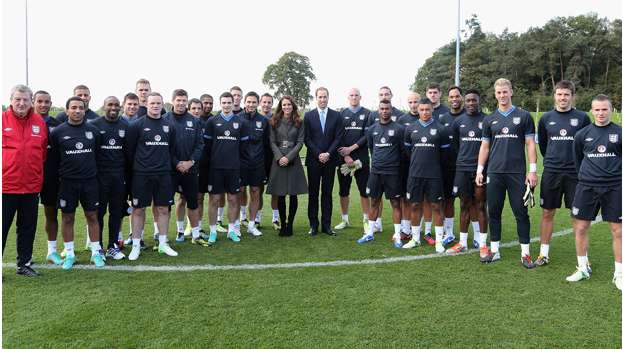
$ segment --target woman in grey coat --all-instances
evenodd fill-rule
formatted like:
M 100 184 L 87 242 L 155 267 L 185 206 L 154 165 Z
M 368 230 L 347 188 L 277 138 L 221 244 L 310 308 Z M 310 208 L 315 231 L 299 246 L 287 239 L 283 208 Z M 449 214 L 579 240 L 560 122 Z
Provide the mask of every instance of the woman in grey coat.
M 267 189 L 267 193 L 278 196 L 278 207 L 281 223 L 280 236 L 293 236 L 293 223 L 298 205 L 297 195 L 307 193 L 307 182 L 299 154 L 304 142 L 304 127 L 295 102 L 290 96 L 284 96 L 279 102 L 275 113 L 270 121 L 270 143 L 273 154 L 273 160 Z M 286 220 L 286 195 L 290 195 L 290 202 L 288 215 Z

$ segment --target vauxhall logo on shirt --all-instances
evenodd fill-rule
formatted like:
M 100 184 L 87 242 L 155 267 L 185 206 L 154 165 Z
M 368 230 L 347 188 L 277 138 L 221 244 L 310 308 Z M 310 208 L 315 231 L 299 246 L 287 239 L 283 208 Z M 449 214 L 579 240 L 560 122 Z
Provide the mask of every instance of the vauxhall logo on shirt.
M 89 148 L 84 149 L 84 144 L 81 142 L 77 142 L 74 144 L 75 150 L 65 150 L 65 154 L 69 155 L 73 155 L 87 153 L 91 153 L 93 149 Z
M 497 139 L 506 138 L 518 138 L 517 134 L 512 133 L 508 133 L 510 132 L 510 129 L 508 127 L 504 127 L 500 130 L 501 132 L 495 135 L 496 140 Z M 496 121 L 492 122 L 495 123 L 495 122 Z
M 154 141 L 145 141 L 145 145 L 150 146 L 169 146 L 168 141 L 162 141 L 162 136 L 158 134 L 157 134 L 155 135 L 154 136 Z M 169 126 L 163 126 L 163 131 L 165 127 L 167 128 L 167 131 L 164 132 L 168 132 L 168 127 Z
M 223 133 L 223 135 L 220 135 L 216 137 L 218 140 L 229 140 L 236 141 L 238 140 L 237 137 L 233 136 L 231 136 L 231 131 L 229 130 L 225 130 Z M 238 123 L 233 123 L 234 128 L 237 129 L 238 127 Z
M 588 153 L 587 156 L 589 158 L 599 158 L 614 157 L 618 156 L 613 152 L 606 152 L 608 148 L 604 145 L 599 145 L 596 150 L 597 150 L 597 153 L 593 152 Z M 610 137 L 615 136 L 618 140 L 618 135 L 614 134 L 615 135 L 610 135 Z
M 550 137 L 550 140 L 555 141 L 573 141 L 574 139 L 574 137 L 570 135 L 568 135 L 568 131 L 564 128 L 559 130 L 559 135 L 553 136 Z M 576 120 L 576 126 L 577 124 L 577 118 Z
M 113 138 L 112 138 L 108 140 L 108 144 L 102 144 L 100 148 L 102 149 L 109 150 L 122 150 L 123 148 L 123 146 L 119 144 L 115 144 L 117 143 L 115 139 Z

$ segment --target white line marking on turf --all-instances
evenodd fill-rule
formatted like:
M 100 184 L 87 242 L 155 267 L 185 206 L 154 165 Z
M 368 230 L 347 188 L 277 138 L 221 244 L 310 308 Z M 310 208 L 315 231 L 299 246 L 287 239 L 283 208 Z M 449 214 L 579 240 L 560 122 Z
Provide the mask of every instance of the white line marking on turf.
M 107 266 L 100 270 L 118 271 L 139 272 L 178 272 L 201 271 L 246 270 L 287 269 L 318 267 L 349 266 L 354 265 L 372 265 L 414 261 L 445 257 L 450 257 L 450 255 L 433 253 L 432 254 L 409 256 L 390 257 L 375 259 L 351 260 L 343 260 L 319 262 L 280 263 L 272 264 L 250 264 L 228 265 L 165 265 L 161 266 L 139 265 L 134 266 L 130 265 Z M 552 234 L 552 238 L 568 235 L 573 232 L 572 228 L 568 228 Z M 72 269 L 96 270 L 95 266 L 91 265 L 74 265 Z M 519 245 L 518 240 L 500 244 L 500 248 L 509 248 Z M 35 266 L 38 269 L 60 269 L 60 266 L 43 264 Z M 3 263 L 3 268 L 16 268 L 16 263 Z M 461 254 L 462 255 L 475 253 L 479 251 L 471 248 L 469 251 Z M 603 221 L 599 215 L 591 225 Z M 540 241 L 540 237 L 531 238 L 531 243 Z

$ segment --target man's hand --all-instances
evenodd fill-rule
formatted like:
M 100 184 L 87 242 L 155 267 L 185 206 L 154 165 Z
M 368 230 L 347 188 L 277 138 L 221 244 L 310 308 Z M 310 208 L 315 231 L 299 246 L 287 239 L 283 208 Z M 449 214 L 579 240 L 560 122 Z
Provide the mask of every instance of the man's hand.
M 319 156 L 319 161 L 324 164 L 324 163 L 328 162 L 330 158 L 330 154 L 328 153 L 321 153 Z
M 354 160 L 348 155 L 347 154 L 344 158 L 345 163 L 349 166 L 353 166 L 353 164 Z
M 536 173 L 537 172 L 528 172 L 528 173 L 526 176 L 526 184 L 529 184 L 531 188 L 535 188 L 537 186 L 538 182 L 538 177 Z
M 484 177 L 482 173 L 478 173 L 477 172 L 475 181 L 477 186 L 482 186 L 484 181 Z
M 284 156 L 278 160 L 280 161 L 278 162 L 280 166 L 284 167 L 288 165 L 289 163 L 289 161 L 287 157 Z
M 176 168 L 179 172 L 184 173 L 188 172 L 188 171 L 193 165 L 192 159 L 187 161 L 182 161 L 178 162 Z
M 342 147 L 338 149 L 339 154 L 344 157 L 350 155 L 356 148 L 356 144 L 355 144 L 348 147 Z

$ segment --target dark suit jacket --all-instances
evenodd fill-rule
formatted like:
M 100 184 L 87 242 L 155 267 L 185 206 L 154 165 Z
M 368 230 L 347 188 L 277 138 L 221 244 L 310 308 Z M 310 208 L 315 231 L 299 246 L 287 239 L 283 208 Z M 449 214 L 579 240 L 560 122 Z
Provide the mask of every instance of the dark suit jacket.
M 314 165 L 319 167 L 321 164 L 318 159 L 319 154 L 327 152 L 331 154 L 328 164 L 337 165 L 339 159 L 337 151 L 338 146 L 344 131 L 342 117 L 337 111 L 327 108 L 327 112 L 324 133 L 322 130 L 319 113 L 317 108 L 304 114 L 305 140 L 305 144 L 307 148 L 307 153 L 305 163 L 306 166 Z

